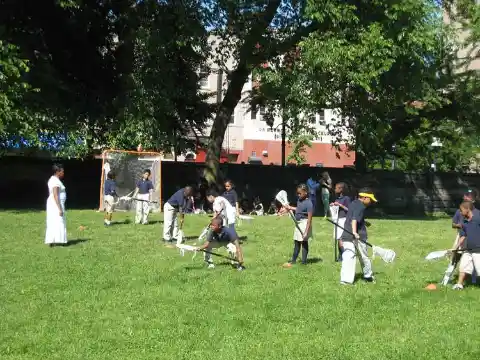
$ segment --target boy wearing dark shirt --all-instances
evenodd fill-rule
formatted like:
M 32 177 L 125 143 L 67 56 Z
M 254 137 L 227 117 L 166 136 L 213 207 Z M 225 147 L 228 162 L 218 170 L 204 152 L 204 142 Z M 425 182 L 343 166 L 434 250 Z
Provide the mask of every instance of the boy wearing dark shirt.
M 243 253 L 235 230 L 223 226 L 223 221 L 219 218 L 214 218 L 211 223 L 209 232 L 207 236 L 207 241 L 200 247 L 196 249 L 200 251 L 205 250 L 211 252 L 214 248 L 225 247 L 229 253 L 230 257 L 234 258 L 238 261 L 237 268 L 240 271 L 244 270 L 243 261 Z M 210 269 L 216 267 L 211 259 L 211 254 L 204 252 L 204 258 Z M 231 264 L 234 264 L 233 260 Z
M 109 172 L 107 175 L 107 179 L 104 184 L 104 205 L 105 211 L 104 222 L 105 226 L 110 226 L 111 224 L 114 209 L 115 201 L 114 197 L 117 197 L 116 190 L 116 183 L 114 179 L 115 177 L 113 172 Z
M 136 184 L 136 188 L 133 195 L 133 199 L 138 199 L 136 202 L 136 213 L 135 224 L 148 224 L 148 216 L 150 211 L 150 207 L 151 195 L 153 192 L 154 187 L 152 182 L 149 178 L 151 174 L 151 170 L 147 169 L 143 172 L 142 178 Z
M 341 240 L 343 244 L 342 263 L 340 278 L 340 283 L 346 285 L 353 284 L 355 275 L 357 251 L 359 255 L 365 281 L 373 282 L 374 280 L 371 262 L 368 256 L 367 246 L 365 242 L 368 238 L 365 217 L 365 209 L 373 203 L 376 203 L 377 201 L 374 195 L 370 190 L 364 189 L 359 194 L 358 199 L 353 201 L 349 206 L 345 222 L 345 230 L 341 236 Z
M 335 193 L 337 197 L 335 201 L 330 206 L 338 206 L 338 212 L 336 222 L 340 227 L 334 225 L 334 235 L 337 242 L 338 247 L 339 251 L 339 256 L 336 260 L 337 262 L 341 261 L 342 251 L 343 247 L 341 239 L 343 232 L 343 228 L 345 224 L 347 214 L 351 201 L 350 197 L 344 195 L 346 185 L 342 182 L 336 184 L 335 189 Z
M 179 231 L 183 227 L 184 217 L 185 210 L 188 203 L 188 199 L 193 195 L 193 188 L 189 186 L 181 189 L 174 193 L 164 205 L 164 216 L 163 239 L 166 244 L 172 243 L 173 239 L 177 239 Z M 180 217 L 180 227 L 178 224 L 178 214 Z

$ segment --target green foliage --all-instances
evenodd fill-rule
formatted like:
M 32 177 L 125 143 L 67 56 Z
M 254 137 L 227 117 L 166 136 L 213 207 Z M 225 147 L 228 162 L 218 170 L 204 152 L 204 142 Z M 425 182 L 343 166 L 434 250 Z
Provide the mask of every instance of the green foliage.
M 309 148 L 313 147 L 312 146 L 313 135 L 299 135 L 290 141 L 293 145 L 292 151 L 287 158 L 287 162 L 292 161 L 298 165 L 306 164 L 306 159 L 305 155 L 307 146 Z
M 29 125 L 25 120 L 27 115 L 22 106 L 22 101 L 27 91 L 30 91 L 30 86 L 24 80 L 24 76 L 29 70 L 27 61 L 20 58 L 19 52 L 17 47 L 13 45 L 0 40 L 0 139 L 14 130 L 20 135 L 30 132 Z
M 206 35 L 195 1 L 178 2 L 174 1 L 161 2 L 150 0 L 140 2 L 133 0 L 86 1 L 66 0 L 46 3 L 33 1 L 25 3 L 7 0 L 0 5 L 0 20 L 6 29 L 1 38 L 18 46 L 19 58 L 28 59 L 30 70 L 25 81 L 38 92 L 30 92 L 22 98 L 22 108 L 33 114 L 27 119 L 22 119 L 21 124 L 35 131 L 20 137 L 20 122 L 8 129 L 4 145 L 41 146 L 46 134 L 54 138 L 61 152 L 83 154 L 102 147 L 135 148 L 141 142 L 146 149 L 169 150 L 172 145 L 183 148 L 192 144 L 182 140 L 188 136 L 193 139 L 202 132 L 212 108 L 205 103 L 206 97 L 199 93 L 197 71 L 206 61 Z M 12 113 L 12 117 L 20 118 Z

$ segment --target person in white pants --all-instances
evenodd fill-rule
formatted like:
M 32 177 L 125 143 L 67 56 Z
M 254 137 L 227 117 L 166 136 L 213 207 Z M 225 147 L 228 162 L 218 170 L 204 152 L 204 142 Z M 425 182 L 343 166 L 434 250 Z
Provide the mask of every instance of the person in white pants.
M 142 178 L 137 182 L 135 191 L 132 197 L 137 200 L 136 203 L 136 211 L 135 224 L 140 224 L 141 223 L 145 225 L 148 224 L 148 217 L 150 210 L 150 202 L 154 187 L 152 182 L 149 178 L 151 174 L 151 170 L 147 169 L 143 173 Z
M 359 255 L 359 260 L 362 267 L 364 280 L 368 282 L 374 282 L 371 260 L 368 256 L 367 246 L 364 242 L 368 239 L 364 213 L 366 208 L 377 201 L 373 193 L 368 190 L 364 190 L 359 193 L 358 199 L 353 201 L 349 206 L 345 222 L 345 228 L 341 238 L 343 245 L 342 260 L 342 264 L 340 276 L 340 283 L 346 285 L 353 284 L 355 277 L 356 259 Z
M 332 220 L 340 226 L 334 226 L 334 235 L 337 242 L 339 253 L 338 258 L 334 260 L 338 262 L 342 259 L 343 244 L 341 240 L 348 210 L 349 205 L 350 207 L 351 200 L 349 196 L 344 195 L 346 188 L 346 184 L 342 182 L 335 184 L 335 193 L 337 197 L 335 201 L 330 204 L 331 213 L 332 215 Z M 336 215 L 336 219 L 333 219 L 334 212 Z M 334 211 L 335 207 L 337 211 Z
M 239 240 L 234 228 L 228 228 L 223 225 L 223 220 L 217 217 L 213 219 L 210 226 L 210 230 L 207 236 L 207 241 L 201 246 L 197 248 L 197 252 L 204 250 L 209 251 L 204 253 L 204 258 L 209 269 L 216 268 L 211 258 L 210 252 L 214 249 L 222 247 L 225 247 L 230 257 L 237 261 L 232 261 L 232 265 L 236 265 L 237 270 L 241 271 L 245 270 L 244 263 L 243 253 L 240 245 Z
M 174 193 L 164 205 L 164 215 L 163 238 L 165 245 L 170 246 L 174 240 L 176 241 L 179 235 L 179 231 L 182 229 L 184 220 L 184 211 L 187 204 L 187 200 L 193 195 L 193 188 L 189 186 L 181 189 Z M 180 225 L 179 227 L 178 220 L 178 214 L 180 217 Z
M 476 271 L 478 272 L 480 268 L 480 211 L 475 208 L 472 201 L 463 201 L 460 207 L 460 211 L 465 221 L 459 234 L 460 237 L 456 249 L 465 249 L 465 251 L 461 257 L 459 265 L 459 275 L 457 283 L 452 288 L 456 290 L 462 290 L 463 288 L 466 275 L 472 275 Z

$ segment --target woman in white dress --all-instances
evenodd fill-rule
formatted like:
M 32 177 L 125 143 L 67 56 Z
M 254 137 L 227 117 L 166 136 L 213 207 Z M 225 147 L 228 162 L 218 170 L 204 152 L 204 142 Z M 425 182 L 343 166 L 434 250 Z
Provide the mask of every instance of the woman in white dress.
M 65 213 L 66 190 L 61 180 L 64 176 L 64 170 L 63 166 L 59 164 L 55 164 L 53 167 L 53 174 L 48 182 L 49 196 L 47 200 L 47 226 L 46 230 L 45 243 L 52 247 L 58 244 L 66 244 L 67 242 L 66 220 Z

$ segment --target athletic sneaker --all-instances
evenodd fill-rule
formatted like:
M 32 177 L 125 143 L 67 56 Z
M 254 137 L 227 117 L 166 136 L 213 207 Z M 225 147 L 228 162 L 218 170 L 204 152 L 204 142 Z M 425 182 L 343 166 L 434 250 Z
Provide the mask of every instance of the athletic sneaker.
M 216 266 L 212 263 L 209 263 L 207 267 L 209 269 L 214 269 L 215 267 Z
M 239 265 L 237 268 L 238 271 L 242 271 L 246 269 L 245 268 L 243 265 Z
M 371 283 L 375 283 L 375 279 L 372 275 L 371 277 L 364 277 L 364 279 L 363 277 L 364 281 Z
M 353 284 L 347 282 L 341 281 L 340 284 L 346 286 L 353 286 Z
M 456 285 L 453 285 L 452 289 L 455 290 L 462 290 L 464 289 L 463 285 L 459 284 L 454 284 Z

